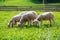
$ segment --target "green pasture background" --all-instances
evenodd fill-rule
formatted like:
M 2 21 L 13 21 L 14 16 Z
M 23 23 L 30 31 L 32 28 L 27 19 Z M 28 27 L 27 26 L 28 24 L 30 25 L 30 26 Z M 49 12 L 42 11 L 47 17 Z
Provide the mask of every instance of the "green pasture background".
M 37 5 L 42 5 L 43 1 L 40 1 L 40 0 L 0 0 L 0 6 L 35 6 L 36 5 L 37 6 Z M 59 0 L 57 0 L 57 2 L 55 3 L 53 2 L 53 3 L 47 3 L 48 5 L 60 5 L 60 3 Z M 45 0 L 46 1 L 46 0 Z M 56 1 L 56 0 L 55 1 Z M 51 1 L 52 2 L 52 1 Z M 46 2 L 45 2 L 46 3 Z

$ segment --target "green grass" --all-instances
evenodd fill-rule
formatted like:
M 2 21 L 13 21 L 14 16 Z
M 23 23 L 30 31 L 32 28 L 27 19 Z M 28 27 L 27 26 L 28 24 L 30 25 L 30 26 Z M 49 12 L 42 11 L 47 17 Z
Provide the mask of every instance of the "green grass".
M 33 6 L 38 5 L 38 6 L 43 4 L 41 3 L 36 2 L 38 3 L 34 2 L 33 2 L 30 0 L 7 0 L 3 1 L 0 1 L 0 6 Z M 59 5 L 60 3 L 53 3 L 51 4 L 50 5 L 54 4 L 52 5 Z
M 11 6 L 30 6 L 34 5 L 38 5 L 40 4 L 36 4 L 32 2 L 29 0 L 7 0 L 5 1 L 0 3 L 0 5 Z
M 53 12 L 55 17 L 56 25 L 57 26 L 54 26 L 53 22 L 51 27 L 46 27 L 44 24 L 48 24 L 50 22 L 48 21 L 44 21 L 42 26 L 41 28 L 36 27 L 32 26 L 28 27 L 25 27 L 21 28 L 23 27 L 18 27 L 17 24 L 14 28 L 10 27 L 9 29 L 7 25 L 12 16 L 13 16 L 19 13 L 20 12 L 22 11 L 0 11 L 0 40 L 60 40 L 60 12 Z M 42 12 L 41 12 L 37 11 L 37 14 L 44 13 Z

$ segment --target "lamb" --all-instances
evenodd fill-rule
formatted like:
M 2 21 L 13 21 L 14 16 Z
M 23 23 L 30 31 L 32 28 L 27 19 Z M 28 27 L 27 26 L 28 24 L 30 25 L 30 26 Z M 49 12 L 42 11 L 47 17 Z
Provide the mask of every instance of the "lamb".
M 20 12 L 22 13 L 12 17 L 8 24 L 8 26 L 9 28 L 11 24 L 13 28 L 14 25 L 16 25 L 16 23 L 20 21 L 21 16 L 25 13 L 26 13 L 26 11 L 24 12 Z
M 28 22 L 28 26 L 30 26 L 32 21 L 32 20 L 36 19 L 37 16 L 35 11 L 30 11 L 28 12 L 22 16 L 19 23 L 18 22 L 18 26 L 20 26 L 24 25 L 25 22 Z
M 40 28 L 42 25 L 42 21 L 45 20 L 49 20 L 51 26 L 51 24 L 52 20 L 55 24 L 54 17 L 54 16 L 52 12 L 46 12 L 42 14 L 40 14 L 36 19 L 35 18 L 33 22 L 35 26 L 36 25 L 38 24 Z M 39 23 L 40 20 L 41 23 Z

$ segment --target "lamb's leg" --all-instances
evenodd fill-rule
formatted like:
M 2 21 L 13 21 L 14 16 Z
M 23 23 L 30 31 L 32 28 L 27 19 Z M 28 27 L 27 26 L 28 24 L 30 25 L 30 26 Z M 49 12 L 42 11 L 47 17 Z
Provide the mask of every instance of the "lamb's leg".
M 14 25 L 15 24 L 12 24 L 12 28 Z
M 26 22 L 21 23 L 20 27 L 21 26 L 22 27 L 24 27 L 25 23 Z
M 52 24 L 51 19 L 49 19 L 50 23 L 50 27 L 51 26 L 51 22 Z
M 54 18 L 50 19 L 54 22 L 54 26 L 56 26 L 56 24 Z
M 29 27 L 31 25 L 31 21 L 29 21 L 28 24 Z
M 12 26 L 12 27 L 16 24 L 14 20 L 13 19 Z
M 32 23 L 33 20 L 31 20 L 31 25 L 33 25 L 33 21 Z
M 55 25 L 55 21 L 52 17 L 52 21 L 54 22 Z
M 39 22 L 39 27 L 42 27 L 42 21 Z

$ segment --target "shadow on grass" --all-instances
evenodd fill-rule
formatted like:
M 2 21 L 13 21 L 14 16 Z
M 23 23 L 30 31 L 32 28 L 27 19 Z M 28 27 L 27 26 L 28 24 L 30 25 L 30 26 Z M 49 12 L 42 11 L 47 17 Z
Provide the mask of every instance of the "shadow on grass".
M 13 27 L 9 27 L 12 28 L 22 28 L 20 29 L 27 28 L 33 28 L 31 27 L 36 28 L 49 28 L 55 26 L 52 24 L 53 25 L 48 24 L 44 24 L 40 27 L 36 25 L 27 26 L 29 25 L 19 26 L 17 26 L 17 25 Z
M 31 27 L 38 28 L 44 28 L 42 27 L 46 28 L 44 27 L 48 28 L 53 26 L 49 24 L 45 24 L 40 27 L 36 25 L 32 25 L 30 26 L 26 25 L 17 27 L 20 28 L 26 28 L 24 27 L 29 28 L 33 28 Z
M 22 28 L 26 28 L 24 27 L 29 28 L 35 27 L 33 28 L 39 28 L 39 26 L 32 25 L 28 26 L 29 25 L 26 25 L 22 26 L 18 26 L 19 29 L 19 27 Z
M 48 28 L 53 26 L 49 24 L 44 24 L 43 26 Z

